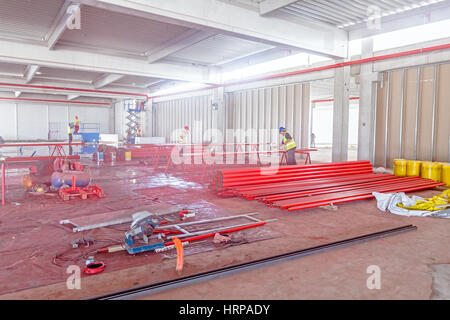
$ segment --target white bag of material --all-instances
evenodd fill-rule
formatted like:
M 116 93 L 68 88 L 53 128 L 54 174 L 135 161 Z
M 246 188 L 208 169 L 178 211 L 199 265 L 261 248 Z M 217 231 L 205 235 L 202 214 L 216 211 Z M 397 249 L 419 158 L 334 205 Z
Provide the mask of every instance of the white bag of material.
M 410 210 L 402 208 L 396 205 L 400 203 L 407 207 L 416 205 L 416 201 L 424 201 L 424 199 L 420 197 L 416 196 L 408 197 L 404 192 L 396 193 L 383 193 L 373 192 L 373 194 L 377 200 L 377 207 L 381 210 L 385 212 L 389 212 L 400 215 L 409 216 L 428 216 L 434 213 L 429 211 L 415 210 Z

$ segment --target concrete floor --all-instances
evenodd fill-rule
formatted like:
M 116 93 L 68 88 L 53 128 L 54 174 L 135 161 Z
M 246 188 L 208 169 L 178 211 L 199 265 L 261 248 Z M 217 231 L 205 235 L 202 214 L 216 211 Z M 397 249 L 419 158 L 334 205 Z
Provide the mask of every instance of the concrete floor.
M 419 230 L 315 255 L 206 282 L 158 293 L 143 299 L 345 299 L 448 299 L 449 290 L 448 271 L 450 263 L 450 219 L 405 217 L 382 212 L 377 209 L 375 200 L 362 200 L 340 205 L 338 211 L 333 211 L 317 208 L 291 213 L 278 209 L 268 207 L 260 203 L 237 198 L 220 198 L 206 189 L 201 200 L 233 213 L 260 212 L 263 219 L 277 218 L 279 220 L 263 227 L 282 233 L 283 237 L 249 243 L 186 256 L 183 275 L 191 274 L 340 240 L 409 224 L 416 225 Z M 68 290 L 64 281 L 34 287 L 1 295 L 0 299 L 77 299 L 178 277 L 175 271 L 176 259 L 163 259 L 158 262 L 149 260 L 145 264 L 133 265 L 131 258 L 128 265 L 119 270 L 109 270 L 94 276 L 81 276 L 81 290 Z M 381 272 L 381 289 L 371 289 L 367 287 L 368 274 L 367 267 L 377 265 Z M 435 189 L 414 193 L 421 196 L 430 196 L 441 193 Z

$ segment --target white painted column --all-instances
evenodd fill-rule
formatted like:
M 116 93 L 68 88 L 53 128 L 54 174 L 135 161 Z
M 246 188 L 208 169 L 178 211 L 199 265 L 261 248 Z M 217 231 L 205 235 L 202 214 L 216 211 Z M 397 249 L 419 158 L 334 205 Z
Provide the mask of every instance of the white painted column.
M 373 156 L 374 132 L 373 128 L 375 115 L 374 108 L 375 80 L 376 73 L 373 72 L 372 63 L 360 64 L 360 72 L 359 113 L 358 136 L 358 152 L 357 156 L 358 160 L 372 160 Z M 361 58 L 368 58 L 373 56 L 373 40 L 371 37 L 362 40 L 362 54 Z
M 221 138 L 223 140 L 216 143 L 221 143 L 225 142 L 226 137 L 225 136 L 225 123 L 226 118 L 225 107 L 224 87 L 220 87 L 213 90 L 212 104 L 211 109 L 212 107 L 212 127 L 222 134 L 222 137 L 216 136 L 218 137 L 213 137 L 213 141 L 215 139 Z
M 334 86 L 333 120 L 332 158 L 332 162 L 336 162 L 347 161 L 348 151 L 348 134 L 349 112 L 349 98 L 350 76 L 350 67 L 344 67 L 335 69 Z
M 154 122 L 153 105 L 153 101 L 151 98 L 147 103 L 145 114 L 144 119 L 145 117 L 145 126 L 143 132 L 144 130 L 144 136 L 149 137 L 154 136 L 154 127 L 153 120 Z

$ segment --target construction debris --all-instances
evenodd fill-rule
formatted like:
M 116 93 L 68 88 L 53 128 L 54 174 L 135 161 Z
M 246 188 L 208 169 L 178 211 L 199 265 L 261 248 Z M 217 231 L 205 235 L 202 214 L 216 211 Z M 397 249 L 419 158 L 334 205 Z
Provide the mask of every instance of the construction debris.
M 213 242 L 217 244 L 222 243 L 226 243 L 230 241 L 231 240 L 231 236 L 227 235 L 221 235 L 220 233 L 216 233 L 214 237 Z

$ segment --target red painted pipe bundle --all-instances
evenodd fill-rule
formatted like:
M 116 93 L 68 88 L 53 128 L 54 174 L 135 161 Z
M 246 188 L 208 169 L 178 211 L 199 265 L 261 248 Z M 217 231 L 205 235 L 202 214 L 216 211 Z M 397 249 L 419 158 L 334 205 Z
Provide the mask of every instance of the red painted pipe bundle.
M 317 178 L 322 178 L 356 174 L 372 173 L 372 167 L 369 161 L 354 161 L 352 162 L 345 162 L 329 164 L 319 164 L 299 166 L 265 167 L 255 169 L 223 170 L 218 172 L 212 184 L 218 191 L 223 191 L 232 187 L 259 184 L 294 181 Z
M 265 203 L 269 206 L 293 211 L 338 203 L 373 198 L 373 192 L 407 192 L 428 189 L 445 184 L 418 177 L 399 177 L 388 174 L 373 174 L 370 161 L 354 161 L 348 162 L 309 165 L 303 166 L 285 166 L 269 173 L 270 167 L 219 171 L 210 186 L 222 194 L 238 196 L 251 200 L 257 200 Z

